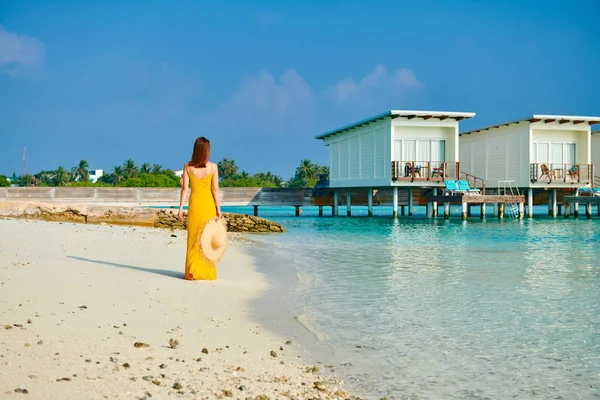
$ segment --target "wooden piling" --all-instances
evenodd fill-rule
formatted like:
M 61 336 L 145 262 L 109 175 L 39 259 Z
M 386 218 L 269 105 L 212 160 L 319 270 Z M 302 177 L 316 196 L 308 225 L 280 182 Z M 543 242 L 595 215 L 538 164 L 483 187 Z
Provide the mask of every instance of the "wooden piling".
M 295 208 L 295 216 L 299 216 L 300 214 L 300 206 L 294 206 Z
M 258 216 L 259 215 L 258 212 L 258 208 L 259 206 L 257 205 L 255 205 L 253 206 L 254 216 Z
M 318 214 L 319 216 L 323 216 L 323 205 L 319 205 L 318 208 L 319 209 Z
M 501 221 L 502 220 L 504 219 L 504 208 L 505 204 L 503 203 L 499 203 L 498 206 L 498 217 Z
M 519 212 L 518 219 L 520 220 L 524 219 L 525 213 L 525 207 L 524 203 L 519 203 Z
M 451 208 L 450 210 L 450 208 L 451 204 L 449 202 L 445 202 L 444 205 L 444 219 L 449 219 L 450 215 Z
M 347 189 L 346 196 L 347 215 L 347 216 L 351 216 L 351 194 L 350 189 Z
M 338 190 L 334 190 L 333 194 L 333 198 L 332 215 L 334 216 L 338 216 Z
M 467 208 L 468 210 L 467 203 L 463 202 L 462 205 L 461 219 L 464 221 L 467 220 L 467 215 L 468 213 Z
M 484 201 L 481 205 L 480 212 L 480 217 L 483 221 L 486 217 L 486 204 Z
M 393 190 L 393 218 L 397 218 L 398 216 L 398 187 L 394 187 Z
M 371 217 L 373 216 L 373 190 L 374 189 L 371 188 L 367 189 L 368 193 L 368 216 Z

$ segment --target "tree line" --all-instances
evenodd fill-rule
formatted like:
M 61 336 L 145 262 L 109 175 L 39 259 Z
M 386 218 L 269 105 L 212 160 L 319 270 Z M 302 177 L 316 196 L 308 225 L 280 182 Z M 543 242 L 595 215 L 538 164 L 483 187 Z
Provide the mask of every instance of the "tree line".
M 103 175 L 94 183 L 90 181 L 89 163 L 85 160 L 81 160 L 77 165 L 69 170 L 60 165 L 56 170 L 44 170 L 32 175 L 27 174 L 17 177 L 15 172 L 9 180 L 6 176 L 0 175 L 0 187 L 15 184 L 22 187 L 33 186 L 47 187 L 51 186 L 92 187 L 178 187 L 181 179 L 171 170 L 165 169 L 159 164 L 142 163 L 139 167 L 133 159 L 128 159 L 121 165 L 115 166 L 110 172 Z M 251 175 L 245 171 L 241 171 L 234 160 L 225 158 L 217 163 L 221 187 L 267 187 L 271 188 L 282 187 L 314 187 L 321 174 L 329 175 L 329 168 L 312 163 L 309 159 L 302 160 L 296 169 L 293 177 L 286 181 L 280 175 L 275 175 L 270 172 L 261 172 Z
M 217 163 L 220 179 L 220 186 L 225 187 L 266 187 L 270 188 L 285 187 L 289 187 L 296 188 L 301 187 L 310 188 L 315 186 L 318 179 L 319 175 L 329 175 L 329 167 L 312 163 L 309 159 L 302 160 L 296 169 L 293 177 L 286 181 L 279 175 L 274 175 L 270 172 L 259 172 L 253 175 L 248 174 L 246 171 L 240 171 L 235 161 L 228 158 L 225 158 Z

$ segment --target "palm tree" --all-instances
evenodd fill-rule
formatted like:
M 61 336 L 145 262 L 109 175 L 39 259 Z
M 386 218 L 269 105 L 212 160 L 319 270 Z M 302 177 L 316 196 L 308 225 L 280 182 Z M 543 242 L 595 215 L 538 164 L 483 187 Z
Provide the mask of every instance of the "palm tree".
M 32 176 L 30 174 L 26 174 L 21 176 L 20 176 L 18 180 L 18 185 L 23 187 L 30 186 L 32 180 Z
M 136 177 L 139 173 L 139 171 L 133 159 L 129 159 L 124 162 L 123 167 L 124 168 L 123 172 L 126 178 L 127 179 Z
M 49 185 L 53 182 L 52 181 L 51 175 L 53 175 L 52 171 L 42 171 L 37 175 L 39 184 Z
M 162 165 L 158 164 L 154 164 L 152 167 L 152 173 L 155 174 L 161 174 L 162 172 Z
M 112 178 L 112 182 L 110 182 L 114 185 L 118 184 L 127 178 L 125 176 L 124 168 L 120 166 L 115 166 L 113 169 Z
M 302 186 L 307 186 L 311 181 L 316 180 L 317 174 L 317 166 L 308 159 L 301 160 L 300 166 L 296 168 L 295 176 L 302 184 Z
M 235 162 L 235 161 L 228 158 L 224 158 L 218 162 L 217 166 L 218 166 L 219 175 L 221 179 L 230 179 L 235 177 L 238 173 L 238 167 Z
M 140 172 L 143 173 L 149 174 L 151 172 L 152 168 L 151 164 L 147 163 L 143 163 L 140 168 Z
M 318 166 L 317 170 L 318 174 L 321 174 L 329 176 L 330 170 L 328 166 Z
M 85 160 L 81 160 L 78 166 L 73 168 L 72 171 L 72 179 L 81 181 L 86 182 L 90 180 L 89 177 L 89 165 L 87 161 Z
M 69 183 L 71 176 L 71 175 L 63 166 L 59 166 L 55 173 L 53 181 L 54 186 L 65 186 Z

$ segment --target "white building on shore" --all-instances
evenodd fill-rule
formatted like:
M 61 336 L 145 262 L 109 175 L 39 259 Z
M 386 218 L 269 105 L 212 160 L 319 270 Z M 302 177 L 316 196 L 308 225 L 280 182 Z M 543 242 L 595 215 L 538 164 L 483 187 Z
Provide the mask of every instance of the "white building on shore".
M 89 172 L 89 178 L 92 183 L 96 183 L 100 177 L 104 176 L 102 175 L 104 174 L 102 169 L 90 169 Z

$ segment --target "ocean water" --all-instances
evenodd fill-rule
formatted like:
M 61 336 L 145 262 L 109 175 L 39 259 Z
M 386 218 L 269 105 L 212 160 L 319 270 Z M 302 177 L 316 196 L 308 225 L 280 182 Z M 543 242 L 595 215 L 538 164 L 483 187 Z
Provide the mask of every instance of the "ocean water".
M 377 213 L 386 216 L 372 218 L 316 217 L 316 208 L 305 209 L 301 217 L 292 217 L 293 210 L 264 208 L 260 214 L 285 225 L 286 234 L 252 236 L 254 254 L 260 259 L 259 268 L 272 282 L 272 293 L 268 297 L 270 314 L 261 316 L 267 326 L 287 334 L 294 330 L 297 339 L 307 351 L 306 358 L 344 378 L 347 388 L 366 398 L 473 399 L 549 399 L 577 399 L 600 398 L 600 220 L 542 218 L 521 221 L 474 218 L 468 221 L 418 218 L 390 219 L 391 210 L 381 208 Z M 224 208 L 224 211 L 251 213 L 252 209 Z

